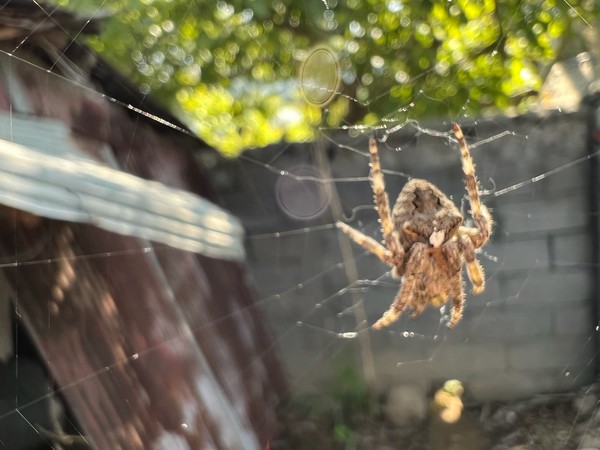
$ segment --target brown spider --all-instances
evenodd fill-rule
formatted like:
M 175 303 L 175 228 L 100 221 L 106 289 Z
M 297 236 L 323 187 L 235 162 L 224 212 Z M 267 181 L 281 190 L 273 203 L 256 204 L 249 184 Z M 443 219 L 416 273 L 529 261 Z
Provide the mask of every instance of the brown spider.
M 465 301 L 462 273 L 462 262 L 466 261 L 467 274 L 473 287 L 473 294 L 480 294 L 484 289 L 484 272 L 475 255 L 475 250 L 486 244 L 491 233 L 493 221 L 486 207 L 480 201 L 474 164 L 460 127 L 455 124 L 452 129 L 460 147 L 463 172 L 475 228 L 462 226 L 463 216 L 451 200 L 438 188 L 426 180 L 414 179 L 408 181 L 401 191 L 391 214 L 375 139 L 371 137 L 369 143 L 371 170 L 370 175 L 376 208 L 378 212 L 385 246 L 342 222 L 337 222 L 336 226 L 353 240 L 393 268 L 392 273 L 394 277 L 403 277 L 402 285 L 391 306 L 373 326 L 377 330 L 388 326 L 397 320 L 405 309 L 412 309 L 412 316 L 420 315 L 428 304 L 439 308 L 450 298 L 454 302 L 448 327 L 454 327 L 461 319 Z

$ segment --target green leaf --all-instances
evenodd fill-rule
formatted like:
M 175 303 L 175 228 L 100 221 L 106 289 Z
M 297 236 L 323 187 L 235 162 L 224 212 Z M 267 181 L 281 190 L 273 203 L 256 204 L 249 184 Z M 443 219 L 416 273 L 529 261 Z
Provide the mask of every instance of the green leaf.
M 376 125 L 385 117 L 420 120 L 427 117 L 456 116 L 468 102 L 473 115 L 513 109 L 525 110 L 532 107 L 548 66 L 559 58 L 571 57 L 582 50 L 576 43 L 586 22 L 595 23 L 600 17 L 600 2 L 567 2 L 556 0 L 434 0 L 424 1 L 390 0 L 303 2 L 288 0 L 106 0 L 103 7 L 115 13 L 100 36 L 89 38 L 89 44 L 129 77 L 181 116 L 200 137 L 229 155 L 280 140 L 301 141 L 316 138 L 320 126 L 335 127 L 346 123 Z M 319 46 L 328 47 L 336 59 L 339 82 L 332 90 L 332 73 L 325 72 L 315 82 L 332 96 L 319 108 L 302 97 L 301 68 L 313 49 Z M 61 5 L 95 13 L 98 3 L 92 0 L 54 0 Z

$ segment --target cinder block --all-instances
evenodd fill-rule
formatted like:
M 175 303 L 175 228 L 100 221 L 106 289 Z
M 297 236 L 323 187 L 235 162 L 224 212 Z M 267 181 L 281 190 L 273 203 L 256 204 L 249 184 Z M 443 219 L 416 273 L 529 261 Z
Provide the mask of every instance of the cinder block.
M 498 242 L 494 242 L 485 248 L 486 252 L 498 259 L 497 265 L 498 269 L 523 270 L 527 270 L 546 267 L 548 266 L 548 248 L 546 240 L 542 238 L 540 239 L 532 239 L 525 242 L 521 241 L 512 242 L 506 241 Z
M 592 302 L 588 299 L 576 303 L 572 302 L 564 306 L 555 308 L 552 312 L 554 324 L 554 333 L 557 335 L 580 335 L 586 331 L 590 333 L 590 336 L 599 333 L 596 329 L 597 325 L 594 315 Z
M 538 338 L 507 345 L 507 354 L 509 367 L 514 370 L 527 370 L 556 369 L 560 370 L 570 366 L 575 367 L 580 367 L 584 366 L 594 358 L 594 347 L 585 345 L 588 336 L 582 334 L 577 336 L 547 336 L 542 338 Z
M 250 271 L 253 278 L 253 282 L 260 300 L 273 295 L 281 294 L 297 285 L 299 281 L 291 270 L 284 270 L 280 267 L 276 268 L 272 266 L 251 266 Z
M 590 271 L 586 270 L 561 271 L 537 270 L 532 269 L 516 273 L 501 273 L 497 274 L 502 290 L 502 299 L 508 306 L 516 303 L 531 304 L 548 304 L 557 302 L 589 300 L 592 293 L 594 280 Z
M 557 197 L 540 193 L 527 202 L 504 202 L 498 201 L 495 207 L 494 216 L 502 225 L 502 231 L 509 234 L 538 231 L 550 231 L 576 227 L 584 227 L 588 225 L 590 219 L 588 211 L 587 187 L 581 186 L 583 178 L 571 177 L 574 183 L 579 183 L 578 188 L 566 191 Z
M 485 309 L 478 315 L 472 313 L 465 319 L 465 327 L 469 340 L 476 341 L 485 340 L 491 338 L 495 340 L 502 340 L 508 342 L 519 340 L 523 338 L 547 335 L 550 335 L 553 329 L 552 312 L 541 306 L 512 305 L 508 308 L 502 307 L 489 307 Z
M 435 354 L 441 343 L 426 339 L 403 337 L 398 334 L 394 336 L 388 336 L 388 346 L 382 346 L 380 337 L 384 337 L 379 333 L 372 333 L 371 338 L 373 357 L 379 370 L 388 364 L 395 371 L 404 371 L 406 366 L 419 365 L 424 365 L 431 366 L 432 358 Z
M 281 240 L 274 237 L 266 237 L 247 239 L 246 243 L 247 255 L 251 266 L 257 263 L 265 265 L 277 261 L 281 261 L 284 256 L 281 246 Z
M 450 343 L 446 342 L 441 345 L 432 358 L 431 364 L 442 373 L 449 371 L 465 376 L 469 374 L 484 372 L 492 370 L 505 371 L 507 367 L 505 348 L 502 343 L 494 343 L 489 341 L 484 343 L 469 342 L 455 343 Z
M 560 267 L 571 267 L 584 266 L 589 263 L 593 262 L 592 240 L 591 239 L 592 232 L 571 235 L 553 236 L 550 244 L 553 252 L 551 264 Z
M 538 394 L 558 392 L 572 389 L 577 386 L 588 384 L 594 379 L 593 368 L 587 367 L 582 369 L 575 375 L 568 375 L 555 371 L 540 370 L 522 371 L 509 371 L 505 373 L 491 372 L 481 376 L 471 377 L 464 381 L 466 395 L 478 402 L 493 401 L 506 401 L 530 397 Z

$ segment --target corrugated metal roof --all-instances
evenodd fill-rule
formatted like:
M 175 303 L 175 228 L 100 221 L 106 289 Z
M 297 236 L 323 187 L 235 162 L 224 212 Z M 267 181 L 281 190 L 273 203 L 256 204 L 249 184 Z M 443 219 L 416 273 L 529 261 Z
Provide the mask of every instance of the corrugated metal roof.
M 242 227 L 237 219 L 219 207 L 194 194 L 168 187 L 159 182 L 146 180 L 112 168 L 92 158 L 76 148 L 70 138 L 70 131 L 60 122 L 48 119 L 10 114 L 0 114 L 0 203 L 48 218 L 91 224 L 110 231 L 166 244 L 181 249 L 221 259 L 240 260 L 244 258 Z

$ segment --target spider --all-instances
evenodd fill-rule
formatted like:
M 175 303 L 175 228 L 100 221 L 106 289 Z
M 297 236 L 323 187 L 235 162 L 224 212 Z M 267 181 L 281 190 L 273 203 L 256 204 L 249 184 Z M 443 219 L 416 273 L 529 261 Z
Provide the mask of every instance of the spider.
M 480 201 L 474 164 L 461 128 L 456 123 L 452 129 L 460 147 L 462 164 L 474 227 L 463 226 L 463 216 L 451 200 L 438 188 L 428 181 L 420 179 L 412 179 L 405 184 L 390 215 L 389 197 L 386 191 L 375 138 L 371 137 L 369 141 L 370 165 L 370 175 L 375 205 L 381 225 L 384 245 L 342 222 L 337 222 L 336 226 L 358 244 L 374 254 L 392 268 L 392 275 L 397 278 L 402 276 L 402 284 L 391 306 L 372 327 L 378 329 L 388 326 L 398 320 L 403 311 L 411 308 L 413 317 L 420 315 L 427 306 L 441 307 L 448 299 L 452 299 L 452 309 L 448 327 L 454 327 L 462 318 L 465 300 L 462 266 L 464 259 L 474 295 L 484 291 L 484 272 L 475 255 L 475 250 L 485 245 L 490 237 L 493 221 L 488 209 Z

